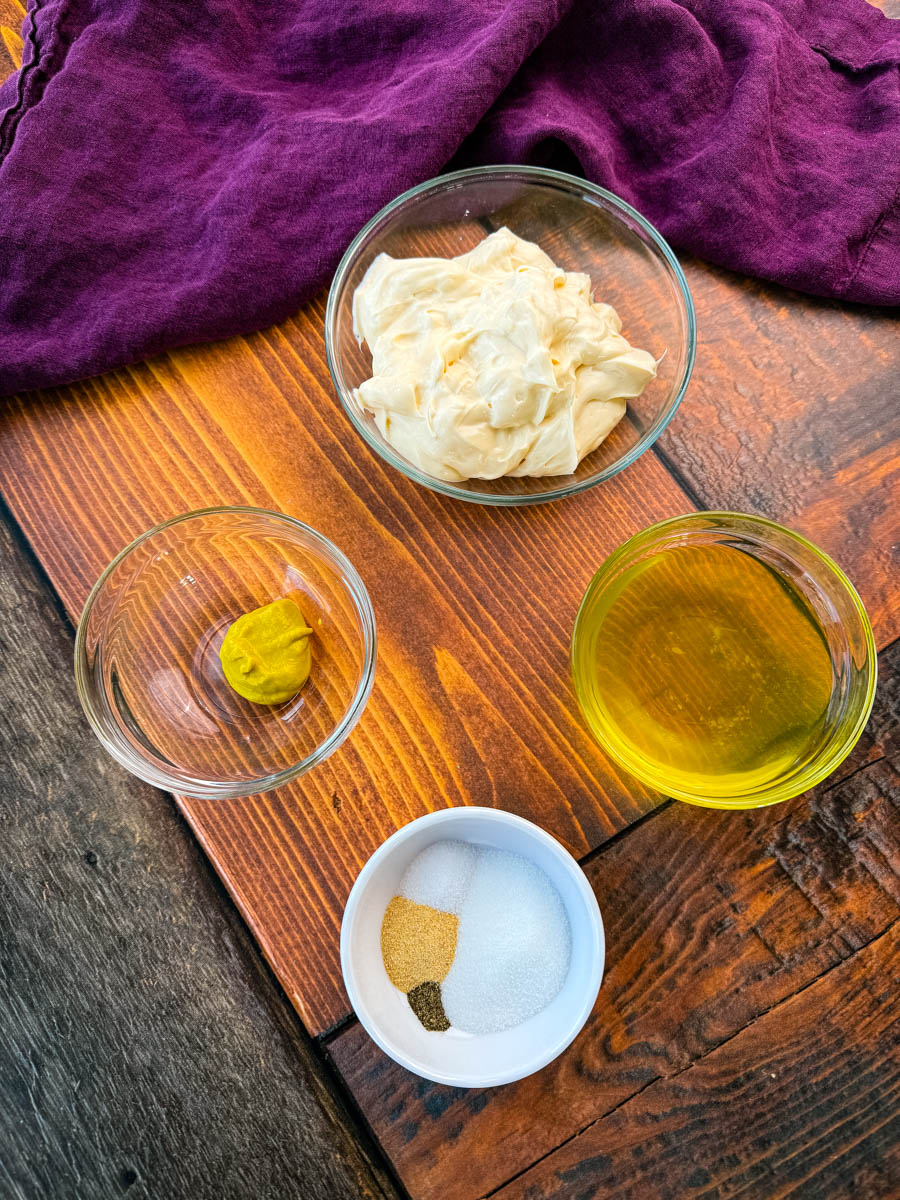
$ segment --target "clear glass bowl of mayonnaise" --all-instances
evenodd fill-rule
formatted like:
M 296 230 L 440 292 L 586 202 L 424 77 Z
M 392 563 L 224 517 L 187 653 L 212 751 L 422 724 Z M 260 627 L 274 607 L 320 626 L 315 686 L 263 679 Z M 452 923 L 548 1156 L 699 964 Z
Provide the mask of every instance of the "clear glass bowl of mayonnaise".
M 557 171 L 525 166 L 471 168 L 442 176 L 407 191 L 381 210 L 356 236 L 339 264 L 328 298 L 324 327 L 328 364 L 341 401 L 360 435 L 386 462 L 420 484 L 460 500 L 495 505 L 525 505 L 575 495 L 621 472 L 655 442 L 675 413 L 687 387 L 695 356 L 696 341 L 694 308 L 687 282 L 672 250 L 652 225 L 627 203 L 594 184 Z M 656 372 L 639 395 L 628 398 L 625 413 L 597 448 L 585 456 L 571 473 L 446 479 L 405 457 L 385 435 L 358 390 L 373 374 L 372 354 L 354 326 L 354 297 L 374 260 L 384 253 L 398 260 L 421 257 L 450 259 L 473 250 L 491 234 L 503 228 L 539 248 L 564 272 L 588 275 L 594 301 L 613 307 L 621 323 L 621 333 L 632 346 L 648 352 L 657 361 Z M 432 364 L 422 361 L 409 380 L 418 405 Z

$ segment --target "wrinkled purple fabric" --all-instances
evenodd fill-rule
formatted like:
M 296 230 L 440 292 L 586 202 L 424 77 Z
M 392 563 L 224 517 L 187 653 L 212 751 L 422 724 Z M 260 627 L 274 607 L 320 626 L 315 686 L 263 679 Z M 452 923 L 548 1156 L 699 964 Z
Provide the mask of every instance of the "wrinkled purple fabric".
M 735 269 L 821 295 L 880 304 L 900 303 L 900 25 L 859 0 L 276 0 L 31 0 L 23 68 L 0 89 L 0 393 L 74 380 L 175 345 L 253 330 L 286 317 L 326 282 L 347 242 L 368 217 L 397 193 L 454 163 L 541 162 L 579 171 L 633 203 L 681 249 Z

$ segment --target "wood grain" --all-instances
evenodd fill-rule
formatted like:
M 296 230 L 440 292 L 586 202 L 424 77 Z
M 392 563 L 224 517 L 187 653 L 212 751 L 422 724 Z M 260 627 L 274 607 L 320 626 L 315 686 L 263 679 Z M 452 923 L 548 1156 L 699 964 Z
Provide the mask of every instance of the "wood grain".
M 900 433 L 900 311 L 843 305 L 810 297 L 693 261 L 684 263 L 697 308 L 699 339 L 697 365 L 687 397 L 656 447 L 676 469 L 701 507 L 758 513 L 798 530 L 833 556 L 852 578 L 866 605 L 880 646 L 900 636 L 900 568 L 896 544 L 900 481 L 897 449 Z
M 256 951 L 249 934 L 168 798 L 139 783 L 108 758 L 85 726 L 71 676 L 72 636 L 46 586 L 0 519 L 0 813 L 4 831 L 0 852 L 0 1191 L 5 1200 L 108 1200 L 121 1196 L 186 1200 L 285 1196 L 286 1188 L 311 1200 L 372 1200 L 396 1195 L 381 1166 L 366 1157 L 357 1129 L 295 1014 Z
M 900 1194 L 900 1035 L 896 1003 L 900 926 L 896 923 L 854 957 L 815 980 L 808 988 L 779 1004 L 700 1061 L 652 1085 L 494 1195 L 500 1200 L 595 1200 L 606 1196 L 659 1200 L 740 1195 L 745 1200 L 821 1200 L 825 1197 L 882 1200 Z
M 854 775 L 870 764 L 886 758 L 896 763 L 900 760 L 900 685 L 897 681 L 900 677 L 900 641 L 896 641 L 878 656 L 879 679 L 874 706 L 869 721 L 855 748 L 824 785 L 830 787 Z
M 23 0 L 0 0 L 0 82 L 21 65 L 23 45 L 21 30 L 26 11 Z
M 93 580 L 116 550 L 145 528 L 180 511 L 219 502 L 257 503 L 296 515 L 333 539 L 358 567 L 374 601 L 380 644 L 375 690 L 362 720 L 345 747 L 295 786 L 267 798 L 230 803 L 185 803 L 184 810 L 251 923 L 282 982 L 313 1031 L 326 1028 L 346 1013 L 337 960 L 339 920 L 348 889 L 367 856 L 395 827 L 441 804 L 492 803 L 531 816 L 581 855 L 659 802 L 607 763 L 582 726 L 568 678 L 567 645 L 578 601 L 594 570 L 615 545 L 657 517 L 690 509 L 681 490 L 651 454 L 617 479 L 571 502 L 511 513 L 458 504 L 421 489 L 379 461 L 363 446 L 336 402 L 323 359 L 321 303 L 316 303 L 278 329 L 220 345 L 182 351 L 82 385 L 5 402 L 0 419 L 0 487 L 71 613 L 77 615 Z
M 534 818 L 581 855 L 660 801 L 608 764 L 590 739 L 576 712 L 567 669 L 567 643 L 577 603 L 593 571 L 613 547 L 652 519 L 691 508 L 677 484 L 651 455 L 599 492 L 574 502 L 521 513 L 492 512 L 449 502 L 418 488 L 382 464 L 363 445 L 338 407 L 323 358 L 321 300 L 279 328 L 245 339 L 183 351 L 78 386 L 10 401 L 0 412 L 0 487 L 74 619 L 96 577 L 117 549 L 153 523 L 187 509 L 218 503 L 257 503 L 299 516 L 335 540 L 359 568 L 375 602 L 380 648 L 375 692 L 351 740 L 327 764 L 282 793 L 239 803 L 184 802 L 184 811 L 311 1031 L 321 1031 L 347 1014 L 337 958 L 340 917 L 349 887 L 368 855 L 398 826 L 441 804 L 496 804 Z
M 346 1029 L 330 1043 L 329 1051 L 414 1200 L 479 1198 L 659 1081 L 676 1076 L 890 928 L 900 912 L 900 778 L 883 742 L 869 746 L 870 764 L 841 782 L 773 809 L 725 814 L 672 804 L 594 855 L 585 867 L 605 918 L 608 964 L 598 1003 L 584 1031 L 562 1058 L 535 1076 L 505 1088 L 467 1091 L 431 1084 L 408 1075 L 378 1051 L 358 1025 Z M 892 720 L 900 692 L 900 644 L 891 650 L 873 729 L 897 732 Z M 743 1111 L 735 1120 L 735 1129 L 753 1114 Z M 889 1043 L 879 1034 L 878 1046 L 888 1055 Z
M 691 506 L 651 454 L 608 485 L 568 503 L 522 512 L 489 512 L 432 496 L 384 466 L 360 444 L 336 403 L 322 358 L 320 301 L 277 329 L 220 345 L 187 350 L 67 389 L 20 398 L 5 405 L 0 428 L 0 486 L 74 617 L 107 558 L 144 528 L 179 511 L 216 502 L 259 503 L 298 515 L 335 539 L 359 567 L 374 599 L 382 647 L 375 696 L 349 744 L 322 768 L 284 794 L 240 803 L 190 804 L 184 809 L 255 932 L 286 989 L 313 1032 L 327 1028 L 347 1012 L 336 959 L 340 912 L 350 884 L 367 856 L 396 826 L 439 804 L 481 802 L 512 808 L 545 824 L 580 855 L 657 803 L 607 763 L 589 741 L 574 707 L 567 677 L 566 646 L 577 602 L 594 568 L 614 545 L 649 522 Z M 705 321 L 736 322 L 745 297 L 722 281 L 720 299 Z M 879 576 L 881 547 L 862 536 L 853 553 Z M 892 628 L 888 582 L 882 575 L 883 604 L 869 607 L 881 633 Z M 549 548 L 565 546 L 561 560 Z

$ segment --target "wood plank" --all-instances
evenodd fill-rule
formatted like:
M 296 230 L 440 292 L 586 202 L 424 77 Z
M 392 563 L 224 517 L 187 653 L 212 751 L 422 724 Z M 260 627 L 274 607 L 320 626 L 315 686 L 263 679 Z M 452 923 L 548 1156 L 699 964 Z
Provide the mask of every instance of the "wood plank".
M 494 1195 L 499 1200 L 591 1200 L 603 1196 L 640 1200 L 740 1195 L 745 1200 L 840 1197 L 874 1200 L 900 1195 L 900 1037 L 896 1001 L 900 952 L 900 926 L 896 924 L 850 959 L 765 1014 L 711 1054 L 671 1078 L 655 1083 Z
M 682 492 L 652 454 L 606 485 L 571 502 L 516 512 L 486 510 L 435 496 L 381 463 L 364 447 L 338 405 L 323 361 L 321 301 L 277 329 L 220 345 L 182 351 L 71 388 L 5 401 L 0 418 L 0 488 L 74 618 L 97 574 L 116 550 L 149 525 L 185 509 L 218 503 L 257 503 L 296 515 L 334 539 L 358 566 L 372 596 L 379 630 L 379 659 L 374 695 L 352 738 L 328 762 L 290 788 L 250 802 L 184 802 L 184 811 L 248 919 L 288 993 L 314 1032 L 328 1027 L 347 1012 L 338 967 L 338 930 L 344 899 L 365 859 L 396 827 L 437 806 L 480 802 L 519 811 L 550 829 L 581 855 L 660 802 L 607 762 L 581 723 L 568 677 L 567 645 L 579 599 L 594 570 L 613 547 L 653 519 L 690 509 Z
M 897 310 L 852 306 L 813 298 L 691 260 L 683 263 L 696 302 L 699 336 L 697 364 L 687 397 L 657 446 L 702 507 L 745 511 L 767 516 L 804 534 L 836 559 L 853 581 L 867 606 L 880 647 L 900 636 L 900 570 L 894 552 L 900 497 L 900 341 Z
M 22 60 L 23 42 L 21 30 L 26 8 L 21 0 L 0 0 L 0 82 L 21 65 Z
M 71 676 L 72 636 L 46 585 L 0 519 L 0 807 L 4 833 L 0 848 L 0 1191 L 5 1199 L 163 1197 L 167 1200 L 285 1195 L 285 1187 L 312 1200 L 370 1200 L 397 1195 L 382 1167 L 359 1146 L 359 1129 L 340 1100 L 332 1079 L 170 799 L 133 779 L 107 757 L 84 724 Z
M 584 1031 L 562 1058 L 537 1075 L 503 1089 L 453 1090 L 417 1079 L 391 1063 L 355 1024 L 333 1039 L 328 1050 L 414 1200 L 469 1200 L 491 1191 L 655 1082 L 676 1075 L 888 929 L 900 912 L 900 818 L 900 782 L 895 765 L 872 744 L 870 764 L 843 781 L 769 810 L 724 814 L 674 803 L 593 856 L 586 867 L 605 919 L 608 953 L 606 974 L 597 1005 Z M 888 653 L 874 730 L 884 729 L 900 695 L 900 643 Z

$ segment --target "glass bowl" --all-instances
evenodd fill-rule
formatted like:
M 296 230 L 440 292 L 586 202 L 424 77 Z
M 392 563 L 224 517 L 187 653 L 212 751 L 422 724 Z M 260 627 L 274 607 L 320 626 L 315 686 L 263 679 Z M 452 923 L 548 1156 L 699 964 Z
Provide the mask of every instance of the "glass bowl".
M 731 513 L 696 513 L 663 521 L 635 535 L 609 557 L 591 581 L 577 614 L 571 644 L 571 665 L 578 702 L 589 727 L 604 750 L 627 771 L 652 788 L 680 800 L 709 807 L 744 809 L 774 804 L 800 794 L 828 777 L 850 752 L 866 725 L 874 700 L 877 672 L 876 648 L 870 623 L 860 597 L 844 573 L 828 556 L 798 534 L 763 518 Z M 814 735 L 801 753 L 774 768 L 721 777 L 716 785 L 685 782 L 691 773 L 673 761 L 668 768 L 642 753 L 613 717 L 597 678 L 599 632 L 610 606 L 629 584 L 633 598 L 642 574 L 657 556 L 677 548 L 717 545 L 727 545 L 748 554 L 774 574 L 779 596 L 785 592 L 813 616 L 831 665 L 831 694 Z M 684 658 L 684 672 L 698 671 L 697 663 Z
M 109 753 L 137 776 L 158 787 L 189 796 L 223 799 L 249 795 L 285 784 L 325 759 L 347 736 L 363 710 L 373 685 L 376 651 L 375 619 L 366 589 L 349 560 L 327 538 L 290 516 L 248 507 L 205 509 L 173 518 L 147 532 L 118 554 L 92 589 L 79 622 L 75 650 L 75 672 L 79 696 L 91 726 Z M 237 695 L 225 681 L 218 654 L 227 627 L 242 613 L 283 597 L 295 599 L 313 632 L 310 678 L 290 701 L 273 706 L 253 704 Z
M 417 482 L 456 499 L 494 505 L 527 505 L 574 495 L 612 477 L 635 461 L 659 436 L 676 411 L 687 387 L 695 356 L 695 314 L 689 287 L 674 255 L 660 234 L 632 207 L 603 188 L 561 172 L 528 166 L 472 168 L 435 178 L 404 193 L 379 212 L 352 241 L 338 267 L 328 297 L 325 321 L 326 353 L 333 381 L 348 415 L 362 437 L 387 462 Z M 355 390 L 372 373 L 369 349 L 358 345 L 353 331 L 352 296 L 374 258 L 383 251 L 395 257 L 454 256 L 472 249 L 490 232 L 505 225 L 522 238 L 535 242 L 563 269 L 590 274 L 596 298 L 614 306 L 622 320 L 622 331 L 631 343 L 661 358 L 657 376 L 638 399 L 629 400 L 627 413 L 598 449 L 581 461 L 574 475 L 451 482 L 428 475 L 406 460 L 382 437 L 371 415 L 362 409 Z

